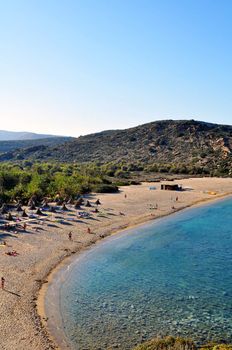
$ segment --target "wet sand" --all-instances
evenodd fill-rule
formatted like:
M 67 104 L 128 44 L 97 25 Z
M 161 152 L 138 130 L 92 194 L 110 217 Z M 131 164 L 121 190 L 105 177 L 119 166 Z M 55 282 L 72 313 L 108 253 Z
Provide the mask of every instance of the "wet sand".
M 179 181 L 186 190 L 182 192 L 160 191 L 160 183 L 144 183 L 138 186 L 123 187 L 118 194 L 100 194 L 88 196 L 88 200 L 93 204 L 98 197 L 103 205 L 98 205 L 99 213 L 94 213 L 95 206 L 78 210 L 89 212 L 91 216 L 87 218 L 77 218 L 76 211 L 72 206 L 68 206 L 69 212 L 49 214 L 42 224 L 29 223 L 26 232 L 15 234 L 11 232 L 0 231 L 0 238 L 6 241 L 7 247 L 0 246 L 0 256 L 1 276 L 6 277 L 5 290 L 0 290 L 0 348 L 4 350 L 21 349 L 27 350 L 32 349 L 38 350 L 55 349 L 56 347 L 46 328 L 46 316 L 43 311 L 43 289 L 38 303 L 37 297 L 42 285 L 48 281 L 50 272 L 69 256 L 84 249 L 101 238 L 135 225 L 163 216 L 190 206 L 202 203 L 232 194 L 232 179 L 210 178 L 187 179 Z M 10 250 L 15 250 L 20 254 L 17 256 L 9 256 L 4 253 Z M 68 234 L 72 230 L 73 241 L 69 241 Z M 92 233 L 86 232 L 89 227 Z M 157 189 L 149 189 L 154 186 Z M 37 307 L 41 316 L 38 315 Z

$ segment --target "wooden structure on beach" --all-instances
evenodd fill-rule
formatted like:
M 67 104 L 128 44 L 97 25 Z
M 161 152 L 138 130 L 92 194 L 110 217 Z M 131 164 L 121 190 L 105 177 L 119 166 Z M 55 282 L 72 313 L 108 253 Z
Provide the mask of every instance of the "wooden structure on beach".
M 161 184 L 161 190 L 177 191 L 182 191 L 182 185 L 174 184 Z

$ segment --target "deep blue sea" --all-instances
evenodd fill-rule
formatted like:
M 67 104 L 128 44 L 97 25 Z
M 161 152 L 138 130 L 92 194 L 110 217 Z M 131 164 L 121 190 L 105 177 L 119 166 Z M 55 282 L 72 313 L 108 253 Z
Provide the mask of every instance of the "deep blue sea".
M 110 349 L 130 349 L 142 341 L 158 335 L 177 335 L 190 337 L 200 343 L 210 340 L 217 341 L 232 342 L 232 199 L 227 199 L 208 205 L 186 210 L 134 229 L 129 230 L 108 239 L 83 253 L 63 273 L 62 282 L 55 286 L 57 295 L 54 302 L 52 287 L 48 289 L 46 300 L 47 306 L 52 299 L 61 315 L 60 319 L 69 343 L 73 349 L 81 350 Z

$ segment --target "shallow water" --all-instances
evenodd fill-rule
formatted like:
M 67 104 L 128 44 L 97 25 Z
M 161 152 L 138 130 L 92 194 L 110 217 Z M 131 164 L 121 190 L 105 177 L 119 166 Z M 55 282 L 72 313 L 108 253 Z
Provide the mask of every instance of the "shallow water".
M 178 335 L 190 337 L 200 343 L 209 340 L 232 342 L 232 200 L 228 199 L 213 204 L 184 211 L 149 224 L 123 233 L 107 240 L 84 253 L 63 273 L 62 282 L 56 288 L 58 296 L 54 305 L 59 309 L 66 336 L 73 349 L 129 349 L 144 340 L 157 335 Z M 49 288 L 46 299 L 47 306 L 53 298 L 52 288 Z

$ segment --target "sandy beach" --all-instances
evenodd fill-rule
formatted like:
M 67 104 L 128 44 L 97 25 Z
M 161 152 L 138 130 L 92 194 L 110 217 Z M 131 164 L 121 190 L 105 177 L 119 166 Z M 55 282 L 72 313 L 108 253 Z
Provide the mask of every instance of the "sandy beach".
M 135 225 L 167 215 L 184 208 L 220 198 L 232 194 L 232 179 L 214 178 L 198 178 L 194 179 L 186 179 L 176 182 L 182 185 L 185 190 L 181 192 L 167 191 L 160 191 L 160 183 L 145 183 L 135 186 L 122 187 L 117 194 L 101 194 L 84 196 L 93 204 L 98 198 L 102 204 L 98 206 L 99 212 L 95 212 L 96 204 L 88 208 L 84 206 L 79 210 L 75 210 L 73 206 L 67 205 L 69 211 L 61 213 L 49 213 L 37 222 L 28 222 L 26 232 L 17 233 L 0 231 L 0 239 L 6 241 L 6 246 L 0 245 L 0 258 L 1 274 L 5 279 L 5 290 L 0 290 L 0 348 L 4 350 L 21 349 L 27 350 L 31 349 L 36 350 L 55 349 L 56 345 L 52 341 L 46 329 L 46 319 L 42 323 L 37 311 L 37 297 L 42 284 L 47 282 L 49 274 L 66 257 L 79 252 L 103 237 Z M 78 212 L 86 212 L 90 214 L 88 218 L 76 216 Z M 5 255 L 7 251 L 17 250 L 18 256 Z M 69 241 L 68 234 L 71 230 L 73 239 Z M 40 302 L 41 316 L 43 307 Z

